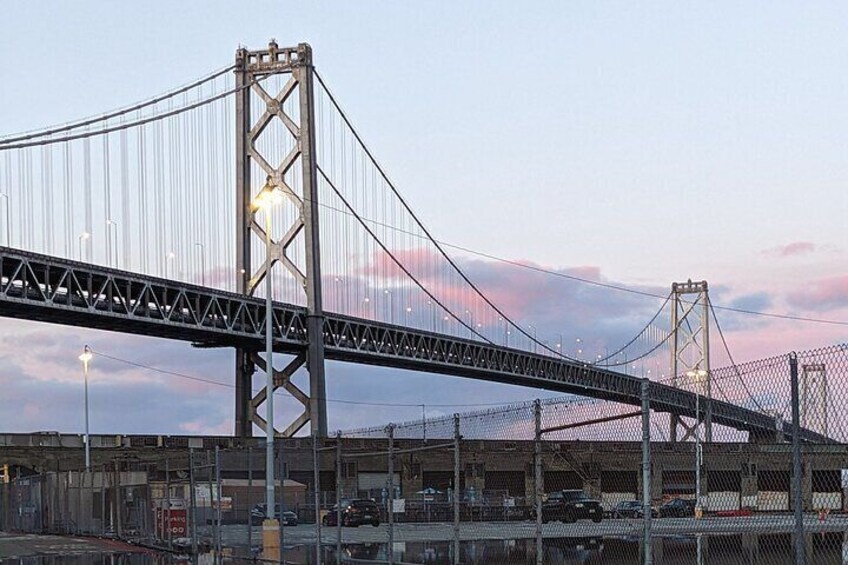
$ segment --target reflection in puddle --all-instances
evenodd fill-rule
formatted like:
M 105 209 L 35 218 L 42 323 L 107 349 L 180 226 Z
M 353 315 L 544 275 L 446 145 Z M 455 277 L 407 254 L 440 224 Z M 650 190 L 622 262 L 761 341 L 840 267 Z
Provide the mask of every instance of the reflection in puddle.
M 657 537 L 652 541 L 653 563 L 667 565 L 795 565 L 791 534 L 762 534 L 758 535 L 732 535 Z M 461 543 L 457 560 L 452 542 L 409 542 L 395 543 L 392 549 L 394 562 L 422 564 L 449 564 L 459 562 L 465 565 L 500 564 L 509 565 L 531 565 L 536 563 L 536 549 L 534 540 L 485 540 Z M 544 539 L 542 561 L 546 564 L 562 565 L 583 564 L 635 565 L 643 563 L 643 548 L 640 538 L 569 537 Z M 234 557 L 249 554 L 233 548 L 217 559 L 210 553 L 193 560 L 167 555 L 137 554 L 104 554 L 36 556 L 3 561 L 3 565 L 221 565 L 231 563 L 247 563 L 249 559 Z M 809 534 L 806 539 L 806 563 L 819 565 L 844 564 L 843 555 L 848 556 L 848 534 L 832 532 L 820 534 Z M 388 562 L 387 545 L 379 543 L 343 544 L 341 554 L 337 555 L 335 546 L 324 546 L 322 558 L 326 564 L 377 561 Z M 296 546 L 286 548 L 285 563 L 306 565 L 316 562 L 314 546 Z

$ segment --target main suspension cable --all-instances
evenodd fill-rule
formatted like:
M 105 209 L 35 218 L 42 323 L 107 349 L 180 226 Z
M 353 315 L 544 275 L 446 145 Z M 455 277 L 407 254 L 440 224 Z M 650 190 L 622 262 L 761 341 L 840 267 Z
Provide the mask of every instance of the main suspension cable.
M 96 116 L 86 118 L 60 126 L 53 126 L 44 130 L 25 132 L 18 134 L 9 134 L 15 137 L 0 137 L 0 145 L 4 145 L 36 138 L 49 136 L 59 133 L 69 131 L 97 123 L 102 122 L 154 105 L 200 86 L 217 78 L 234 69 L 236 65 L 231 65 L 193 82 L 145 101 Z

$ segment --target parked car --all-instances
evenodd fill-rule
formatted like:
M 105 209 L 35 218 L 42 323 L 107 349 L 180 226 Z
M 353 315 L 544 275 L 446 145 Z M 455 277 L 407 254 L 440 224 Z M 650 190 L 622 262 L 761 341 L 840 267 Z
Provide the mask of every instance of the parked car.
M 341 506 L 342 522 L 342 526 L 349 527 L 357 527 L 364 524 L 369 524 L 376 527 L 380 525 L 380 511 L 378 505 L 373 500 L 361 499 L 354 499 L 356 500 L 343 501 Z M 337 526 L 337 507 L 335 506 L 321 519 L 324 526 Z
M 281 525 L 286 526 L 294 526 L 298 525 L 298 517 L 294 512 L 282 508 L 280 504 L 275 504 L 275 518 L 279 520 Z M 267 518 L 266 508 L 266 504 L 258 504 L 251 509 L 251 525 L 261 525 L 263 521 Z
M 659 512 L 661 518 L 670 517 L 694 517 L 696 502 L 693 500 L 677 498 L 667 502 L 660 507 Z
M 603 520 L 603 511 L 599 501 L 589 498 L 582 490 L 564 490 L 549 493 L 542 506 L 542 523 L 558 520 L 568 523 L 581 519 L 590 519 L 597 524 Z
M 609 514 L 611 518 L 617 519 L 626 518 L 641 518 L 645 515 L 642 501 L 631 500 L 629 501 L 621 501 L 612 507 Z M 651 510 L 651 517 L 658 517 L 658 511 L 652 507 Z

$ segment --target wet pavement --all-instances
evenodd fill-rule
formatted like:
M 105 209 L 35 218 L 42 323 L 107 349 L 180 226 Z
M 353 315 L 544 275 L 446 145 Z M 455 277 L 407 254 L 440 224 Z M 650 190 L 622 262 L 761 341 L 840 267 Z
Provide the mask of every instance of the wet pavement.
M 114 540 L 68 536 L 46 535 L 0 532 L 0 562 L 19 561 L 27 558 L 76 557 L 96 555 L 108 556 L 124 555 L 149 556 L 155 554 L 149 550 Z M 49 559 L 41 559 L 32 561 L 46 563 Z M 71 563 L 76 561 L 69 560 L 62 563 Z M 95 563 L 98 561 L 84 561 L 88 563 Z M 146 562 L 139 559 L 138 563 Z

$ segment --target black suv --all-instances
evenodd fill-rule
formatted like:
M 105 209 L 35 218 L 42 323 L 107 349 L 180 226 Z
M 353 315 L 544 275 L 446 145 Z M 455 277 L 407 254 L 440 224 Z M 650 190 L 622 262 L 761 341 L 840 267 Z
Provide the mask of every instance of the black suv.
M 564 490 L 551 492 L 542 506 L 542 522 L 546 523 L 555 520 L 559 520 L 568 523 L 581 519 L 590 519 L 597 524 L 603 520 L 603 511 L 599 501 L 589 498 L 582 490 Z
M 642 518 L 644 514 L 644 509 L 642 501 L 630 500 L 628 501 L 620 501 L 610 510 L 609 515 L 612 518 Z M 651 517 L 654 518 L 659 517 L 656 509 L 652 507 L 651 510 Z
M 670 517 L 692 517 L 695 513 L 696 502 L 692 500 L 678 498 L 669 501 L 660 507 L 659 512 L 661 518 Z
M 286 526 L 298 526 L 298 518 L 296 514 L 290 510 L 281 508 L 281 504 L 275 504 L 275 518 L 279 520 L 281 525 Z M 252 525 L 261 525 L 267 516 L 266 509 L 266 504 L 257 504 L 250 511 Z
M 380 511 L 378 505 L 373 500 L 361 499 L 343 501 L 341 506 L 342 526 L 349 527 L 355 527 L 365 524 L 369 524 L 376 527 L 380 525 Z M 337 507 L 335 506 L 323 517 L 322 522 L 324 526 L 337 526 Z

